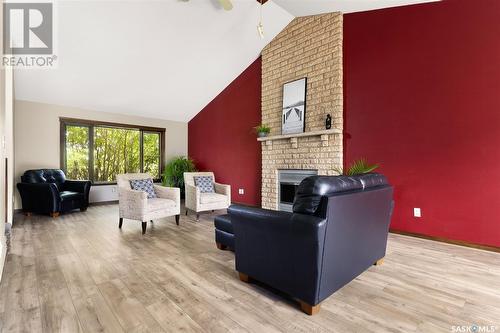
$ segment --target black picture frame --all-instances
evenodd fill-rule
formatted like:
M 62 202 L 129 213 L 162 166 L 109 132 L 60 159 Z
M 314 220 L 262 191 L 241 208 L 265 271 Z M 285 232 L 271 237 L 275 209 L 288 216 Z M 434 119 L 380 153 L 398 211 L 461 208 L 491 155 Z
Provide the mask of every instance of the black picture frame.
M 307 105 L 307 77 L 303 77 L 298 79 L 284 83 L 282 89 L 282 105 L 281 126 L 283 135 L 292 134 L 304 133 L 305 129 L 305 125 Z

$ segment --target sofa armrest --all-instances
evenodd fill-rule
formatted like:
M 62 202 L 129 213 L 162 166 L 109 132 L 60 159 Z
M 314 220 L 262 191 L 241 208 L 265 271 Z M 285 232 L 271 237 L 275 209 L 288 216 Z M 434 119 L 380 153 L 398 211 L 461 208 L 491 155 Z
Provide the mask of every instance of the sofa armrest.
M 88 206 L 90 187 L 91 189 L 91 182 L 87 180 L 80 181 L 78 180 L 66 180 L 63 185 L 64 190 L 72 191 L 74 192 L 83 193 L 84 195 L 84 199 L 86 206 Z
M 66 180 L 63 184 L 64 191 L 65 190 L 72 191 L 74 192 L 85 193 L 85 191 L 89 189 L 91 185 L 91 182 L 86 180 L 81 181 L 79 180 Z
M 237 270 L 265 283 L 276 286 L 278 280 L 281 290 L 311 304 L 315 304 L 318 298 L 327 221 L 323 218 L 315 216 L 263 209 L 238 205 L 231 205 L 228 210 L 234 230 L 235 240 L 236 268 Z
M 22 201 L 22 209 L 27 212 L 48 213 L 58 212 L 60 209 L 60 200 L 61 202 L 59 191 L 55 183 L 18 183 L 17 185 Z
M 156 194 L 159 198 L 169 199 L 175 201 L 177 206 L 180 206 L 180 188 L 171 187 L 167 187 L 158 185 L 154 185 L 154 189 Z
M 214 185 L 215 189 L 215 193 L 222 194 L 228 197 L 228 206 L 231 202 L 231 187 L 230 185 L 217 183 L 215 181 Z
M 200 189 L 195 186 L 187 184 L 185 186 L 185 204 L 186 208 L 188 208 L 192 210 L 198 211 L 200 194 Z
M 216 194 L 217 193 L 226 195 L 230 195 L 231 186 L 226 184 L 223 184 L 215 182 L 214 185 Z
M 118 192 L 119 196 L 119 207 L 120 217 L 130 218 L 134 219 L 142 216 L 147 213 L 147 196 L 146 192 L 131 189 L 119 188 Z

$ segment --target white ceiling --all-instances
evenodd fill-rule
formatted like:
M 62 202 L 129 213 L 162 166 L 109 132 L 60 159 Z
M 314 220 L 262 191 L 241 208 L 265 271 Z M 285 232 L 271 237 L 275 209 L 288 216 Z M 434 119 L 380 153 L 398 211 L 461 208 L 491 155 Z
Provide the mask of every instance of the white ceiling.
M 262 40 L 258 35 L 256 27 L 259 17 L 259 4 L 255 1 L 238 1 L 231 12 L 226 12 L 213 0 L 193 0 L 186 2 L 175 0 L 151 1 L 102 1 L 60 1 L 57 6 L 58 30 L 58 68 L 47 70 L 18 70 L 16 74 L 16 98 L 25 100 L 77 107 L 85 109 L 137 115 L 171 120 L 188 121 L 204 107 L 250 64 L 258 57 L 262 48 L 292 20 L 293 16 L 274 3 L 265 6 L 265 27 L 266 39 Z
M 415 4 L 422 3 L 440 1 L 438 0 L 274 0 L 274 2 L 296 17 L 300 16 L 313 15 L 322 13 L 335 12 L 350 13 L 392 7 Z
M 362 0 L 280 0 L 268 1 L 264 6 L 264 17 L 265 39 L 259 38 L 256 28 L 259 18 L 259 4 L 254 0 L 233 0 L 234 8 L 228 12 L 221 9 L 216 0 L 192 0 L 188 2 L 172 0 L 101 1 L 60 1 L 56 3 L 57 44 L 58 68 L 46 70 L 16 70 L 15 91 L 17 99 L 102 111 L 181 121 L 188 121 L 200 111 L 250 64 L 258 57 L 263 47 L 287 25 L 294 17 L 340 10 L 347 12 L 426 1 Z

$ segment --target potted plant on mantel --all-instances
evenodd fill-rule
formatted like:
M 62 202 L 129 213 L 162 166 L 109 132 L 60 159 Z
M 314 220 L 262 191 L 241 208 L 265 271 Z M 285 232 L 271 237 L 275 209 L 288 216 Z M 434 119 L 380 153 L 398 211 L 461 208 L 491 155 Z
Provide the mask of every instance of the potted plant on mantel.
M 268 125 L 262 124 L 261 124 L 257 126 L 256 125 L 255 130 L 259 138 L 266 137 L 267 137 L 271 130 L 271 129 Z

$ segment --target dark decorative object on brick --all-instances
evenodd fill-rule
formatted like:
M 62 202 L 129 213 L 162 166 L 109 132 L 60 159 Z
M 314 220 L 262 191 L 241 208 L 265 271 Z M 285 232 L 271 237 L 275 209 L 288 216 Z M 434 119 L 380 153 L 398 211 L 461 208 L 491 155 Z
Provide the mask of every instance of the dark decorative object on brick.
M 331 129 L 332 125 L 332 118 L 330 114 L 327 114 L 325 122 L 325 128 L 328 129 L 326 130 Z

